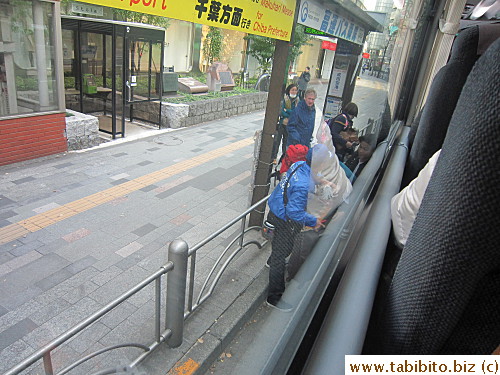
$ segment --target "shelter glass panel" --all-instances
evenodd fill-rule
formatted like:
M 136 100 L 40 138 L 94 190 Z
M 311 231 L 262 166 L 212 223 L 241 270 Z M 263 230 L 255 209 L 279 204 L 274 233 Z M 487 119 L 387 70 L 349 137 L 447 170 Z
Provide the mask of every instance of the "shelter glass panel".
M 130 81 L 131 101 L 141 101 L 149 99 L 159 98 L 159 90 L 156 86 L 158 82 L 155 78 L 161 71 L 161 44 L 142 40 L 132 40 L 130 43 L 130 53 L 129 57 L 130 65 Z
M 97 33 L 87 32 L 81 32 L 80 37 L 81 71 L 81 82 L 83 94 L 83 112 L 88 113 L 106 113 L 106 104 L 112 91 L 108 86 L 106 70 L 106 35 Z

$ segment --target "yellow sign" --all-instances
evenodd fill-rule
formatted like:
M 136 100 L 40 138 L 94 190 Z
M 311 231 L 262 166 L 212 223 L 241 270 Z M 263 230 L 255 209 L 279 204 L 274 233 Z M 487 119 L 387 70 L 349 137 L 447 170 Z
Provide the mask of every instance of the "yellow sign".
M 284 40 L 290 40 L 295 8 L 295 0 L 163 0 L 79 0 L 82 2 L 155 15 L 223 28 L 242 31 L 248 33 Z

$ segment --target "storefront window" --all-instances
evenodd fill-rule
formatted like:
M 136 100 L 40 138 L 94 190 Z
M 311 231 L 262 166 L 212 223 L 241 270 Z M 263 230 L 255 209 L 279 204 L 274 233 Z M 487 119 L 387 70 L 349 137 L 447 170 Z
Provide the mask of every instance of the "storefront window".
M 0 116 L 5 116 L 48 111 L 58 109 L 56 77 L 54 60 L 55 56 L 54 48 L 53 11 L 54 4 L 35 0 L 9 0 L 3 3 L 0 12 L 0 81 Z

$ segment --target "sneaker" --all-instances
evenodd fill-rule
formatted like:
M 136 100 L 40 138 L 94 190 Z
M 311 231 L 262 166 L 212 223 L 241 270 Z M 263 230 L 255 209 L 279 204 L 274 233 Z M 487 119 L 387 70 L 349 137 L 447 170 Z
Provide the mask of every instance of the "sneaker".
M 268 298 L 265 303 L 268 306 L 281 311 L 284 312 L 289 312 L 293 310 L 293 306 L 289 304 L 282 300 L 281 299 L 273 303 Z

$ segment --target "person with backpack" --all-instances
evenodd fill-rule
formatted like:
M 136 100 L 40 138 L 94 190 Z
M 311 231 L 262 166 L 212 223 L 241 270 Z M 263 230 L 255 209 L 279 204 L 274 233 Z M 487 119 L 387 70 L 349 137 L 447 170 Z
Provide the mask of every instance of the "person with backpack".
M 309 82 L 311 78 L 310 72 L 310 68 L 308 65 L 305 70 L 306 71 L 303 71 L 298 80 L 298 93 L 300 100 L 303 100 L 305 95 L 305 91 L 307 90 L 308 82 Z
M 292 251 L 295 237 L 299 234 L 304 225 L 319 229 L 322 225 L 321 221 L 307 212 L 308 195 L 311 188 L 311 168 L 312 158 L 328 152 L 327 148 L 323 145 L 317 145 L 307 152 L 306 161 L 300 161 L 293 164 L 272 193 L 268 201 L 270 212 L 267 220 L 271 222 L 275 229 L 272 241 L 272 249 L 269 261 L 269 286 L 266 304 L 283 311 L 290 311 L 292 307 L 280 299 L 285 289 L 285 259 Z
M 287 126 L 291 115 L 298 104 L 300 100 L 298 96 L 298 88 L 296 84 L 290 84 L 285 91 L 284 97 L 281 103 L 281 107 L 279 121 L 277 127 L 277 133 L 275 134 L 272 153 L 272 160 L 276 160 L 279 148 L 281 143 L 282 150 L 282 154 L 285 154 L 286 150 L 287 140 L 288 135 Z
M 333 118 L 328 121 L 328 126 L 330 130 L 334 147 L 335 147 L 336 153 L 340 161 L 344 162 L 344 157 L 347 152 L 347 150 L 353 148 L 353 143 L 344 139 L 340 133 L 349 129 L 352 129 L 353 125 L 353 118 L 357 117 L 358 113 L 358 106 L 352 102 L 348 102 L 343 108 L 342 112 Z

